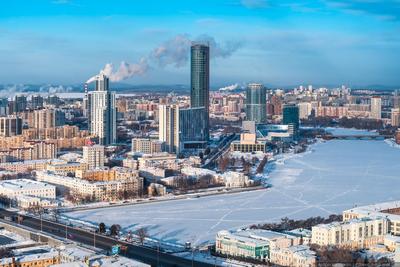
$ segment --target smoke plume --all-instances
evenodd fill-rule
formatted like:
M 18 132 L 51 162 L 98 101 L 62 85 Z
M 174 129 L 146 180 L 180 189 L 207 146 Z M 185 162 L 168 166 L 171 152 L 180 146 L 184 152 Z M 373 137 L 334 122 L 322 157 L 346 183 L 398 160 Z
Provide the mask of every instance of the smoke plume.
M 231 91 L 235 90 L 239 88 L 239 84 L 237 83 L 234 84 L 220 88 L 219 87 L 219 91 Z
M 144 57 L 137 63 L 132 64 L 122 61 L 117 69 L 114 69 L 113 64 L 107 63 L 100 73 L 109 77 L 110 81 L 120 81 L 139 75 L 143 75 L 151 68 L 149 63 L 158 65 L 160 67 L 165 67 L 169 65 L 176 67 L 182 67 L 189 61 L 190 51 L 190 47 L 193 42 L 206 44 L 210 46 L 210 58 L 225 58 L 230 56 L 241 47 L 241 42 L 227 42 L 223 44 L 217 42 L 213 37 L 206 35 L 197 36 L 199 37 L 192 39 L 186 34 L 180 34 L 166 41 L 159 46 L 153 49 L 148 56 Z M 96 76 L 92 76 L 86 83 L 90 83 L 96 80 Z

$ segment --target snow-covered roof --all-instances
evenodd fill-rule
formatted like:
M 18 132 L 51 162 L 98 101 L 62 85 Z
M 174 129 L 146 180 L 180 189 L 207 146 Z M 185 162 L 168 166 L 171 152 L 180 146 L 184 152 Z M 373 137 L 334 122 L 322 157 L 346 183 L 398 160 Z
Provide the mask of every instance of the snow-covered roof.
M 6 189 L 14 190 L 27 189 L 41 189 L 44 187 L 50 187 L 54 188 L 54 186 L 42 182 L 26 179 L 15 179 L 13 180 L 8 180 L 0 181 L 0 187 L 2 187 Z
M 365 216 L 374 217 L 385 217 L 390 220 L 395 221 L 400 221 L 400 215 L 384 212 L 382 212 L 386 210 L 399 208 L 400 210 L 400 201 L 390 201 L 392 202 L 387 202 L 379 203 L 371 205 L 357 207 L 347 210 L 346 210 L 342 213 L 353 213 Z

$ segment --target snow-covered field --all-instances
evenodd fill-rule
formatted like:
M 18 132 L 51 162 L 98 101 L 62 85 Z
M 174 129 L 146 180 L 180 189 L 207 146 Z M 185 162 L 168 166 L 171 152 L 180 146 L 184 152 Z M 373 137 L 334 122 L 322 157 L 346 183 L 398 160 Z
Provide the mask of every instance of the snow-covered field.
M 108 225 L 115 223 L 120 223 L 124 230 L 146 227 L 151 235 L 164 241 L 182 243 L 189 241 L 196 245 L 201 244 L 210 240 L 214 240 L 216 232 L 223 229 L 230 229 L 257 223 L 277 221 L 283 217 L 298 218 L 305 218 L 311 216 L 326 216 L 333 213 L 340 213 L 345 209 L 358 205 L 400 199 L 400 188 L 398 184 L 400 180 L 400 150 L 389 145 L 384 141 L 346 140 L 334 140 L 326 142 L 319 142 L 311 147 L 311 152 L 284 157 L 268 168 L 270 182 L 274 187 L 265 190 L 156 203 L 131 206 L 72 212 L 67 215 L 73 218 L 94 222 L 104 222 Z

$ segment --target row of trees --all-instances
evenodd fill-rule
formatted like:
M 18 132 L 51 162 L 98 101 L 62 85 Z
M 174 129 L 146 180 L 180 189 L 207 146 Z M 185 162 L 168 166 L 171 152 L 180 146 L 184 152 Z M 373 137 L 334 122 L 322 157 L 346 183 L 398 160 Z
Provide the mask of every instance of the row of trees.
M 0 175 L 0 180 L 5 180 L 22 179 L 31 179 L 33 175 L 32 175 L 31 171 L 29 171 L 25 172 L 12 174 L 5 174 L 1 176 Z M 0 171 L 4 170 L 5 169 L 0 169 Z
M 326 218 L 324 218 L 319 216 L 315 217 L 311 217 L 307 219 L 303 220 L 293 220 L 286 217 L 281 219 L 282 220 L 278 223 L 267 223 L 263 224 L 253 225 L 249 228 L 254 229 L 262 229 L 281 232 L 283 231 L 287 231 L 299 228 L 309 229 L 309 230 L 314 226 L 320 224 L 327 224 L 336 221 L 342 221 L 342 215 L 339 215 L 333 214 Z
M 138 238 L 139 242 L 143 245 L 145 240 L 148 236 L 148 233 L 146 228 L 139 228 L 139 229 L 135 231 L 134 235 Z M 122 228 L 121 227 L 119 224 L 112 224 L 109 229 L 111 237 L 112 236 L 117 236 L 119 235 Z M 97 232 L 102 234 L 106 234 L 107 230 L 107 228 L 106 226 L 102 221 L 98 226 Z M 130 239 L 132 238 L 132 234 L 130 231 L 128 234 L 128 239 Z
M 232 157 L 226 155 L 222 157 L 221 157 L 218 162 L 218 168 L 221 172 L 225 172 L 229 167 L 232 167 L 240 165 L 243 169 L 244 174 L 249 174 L 252 166 L 256 165 L 258 161 L 259 161 L 257 157 L 252 157 L 251 161 L 247 160 L 242 156 L 240 159 Z
M 389 259 L 385 257 L 379 258 L 378 260 L 373 257 L 368 257 L 360 251 L 355 251 L 349 248 L 344 247 L 330 246 L 319 246 L 314 244 L 309 247 L 316 252 L 318 261 L 318 266 L 332 266 L 339 263 L 345 266 L 393 266 L 393 262 Z
M 220 186 L 224 185 L 220 183 L 214 178 L 214 176 L 210 174 L 206 174 L 197 178 L 184 175 L 174 177 L 171 186 L 175 189 L 182 191 L 193 190 L 206 188 Z
M 301 120 L 302 125 L 308 126 L 319 127 L 333 127 L 337 126 L 345 128 L 367 129 L 368 130 L 378 130 L 383 129 L 383 121 L 379 120 L 364 118 L 351 118 L 343 117 L 339 119 L 335 119 L 328 117 L 310 117 L 309 119 L 305 119 Z

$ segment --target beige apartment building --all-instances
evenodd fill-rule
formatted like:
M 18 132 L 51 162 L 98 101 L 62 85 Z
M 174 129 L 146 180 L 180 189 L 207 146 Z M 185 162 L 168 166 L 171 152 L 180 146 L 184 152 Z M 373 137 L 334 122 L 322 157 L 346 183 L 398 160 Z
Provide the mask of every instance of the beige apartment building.
M 392 202 L 387 202 L 370 205 L 357 207 L 347 210 L 343 211 L 343 220 L 347 221 L 358 218 L 373 217 L 382 217 L 386 218 L 389 222 L 388 227 L 386 232 L 396 236 L 400 236 L 400 201 L 390 201 Z
M 323 246 L 331 245 L 351 247 L 352 248 L 368 248 L 379 243 L 383 243 L 384 237 L 388 231 L 388 220 L 382 217 L 376 218 L 370 218 L 367 217 L 359 219 L 354 219 L 342 222 L 333 222 L 329 224 L 322 224 L 312 227 L 312 238 L 311 243 Z
M 82 179 L 58 175 L 47 171 L 38 171 L 36 174 L 37 180 L 41 181 L 45 181 L 49 183 L 69 188 L 73 192 L 80 195 L 84 196 L 88 196 L 92 197 L 95 201 L 105 201 L 116 200 L 121 192 L 127 191 L 132 192 L 138 196 L 142 195 L 143 189 L 143 178 L 139 177 L 134 177 L 127 179 L 123 180 L 105 181 L 98 181 L 94 182 Z
M 310 250 L 309 246 L 301 245 L 296 245 L 298 246 L 293 246 L 285 248 L 275 248 L 271 249 L 270 254 L 270 263 L 276 264 L 280 266 L 301 267 L 312 267 L 317 266 L 317 260 L 315 251 Z

